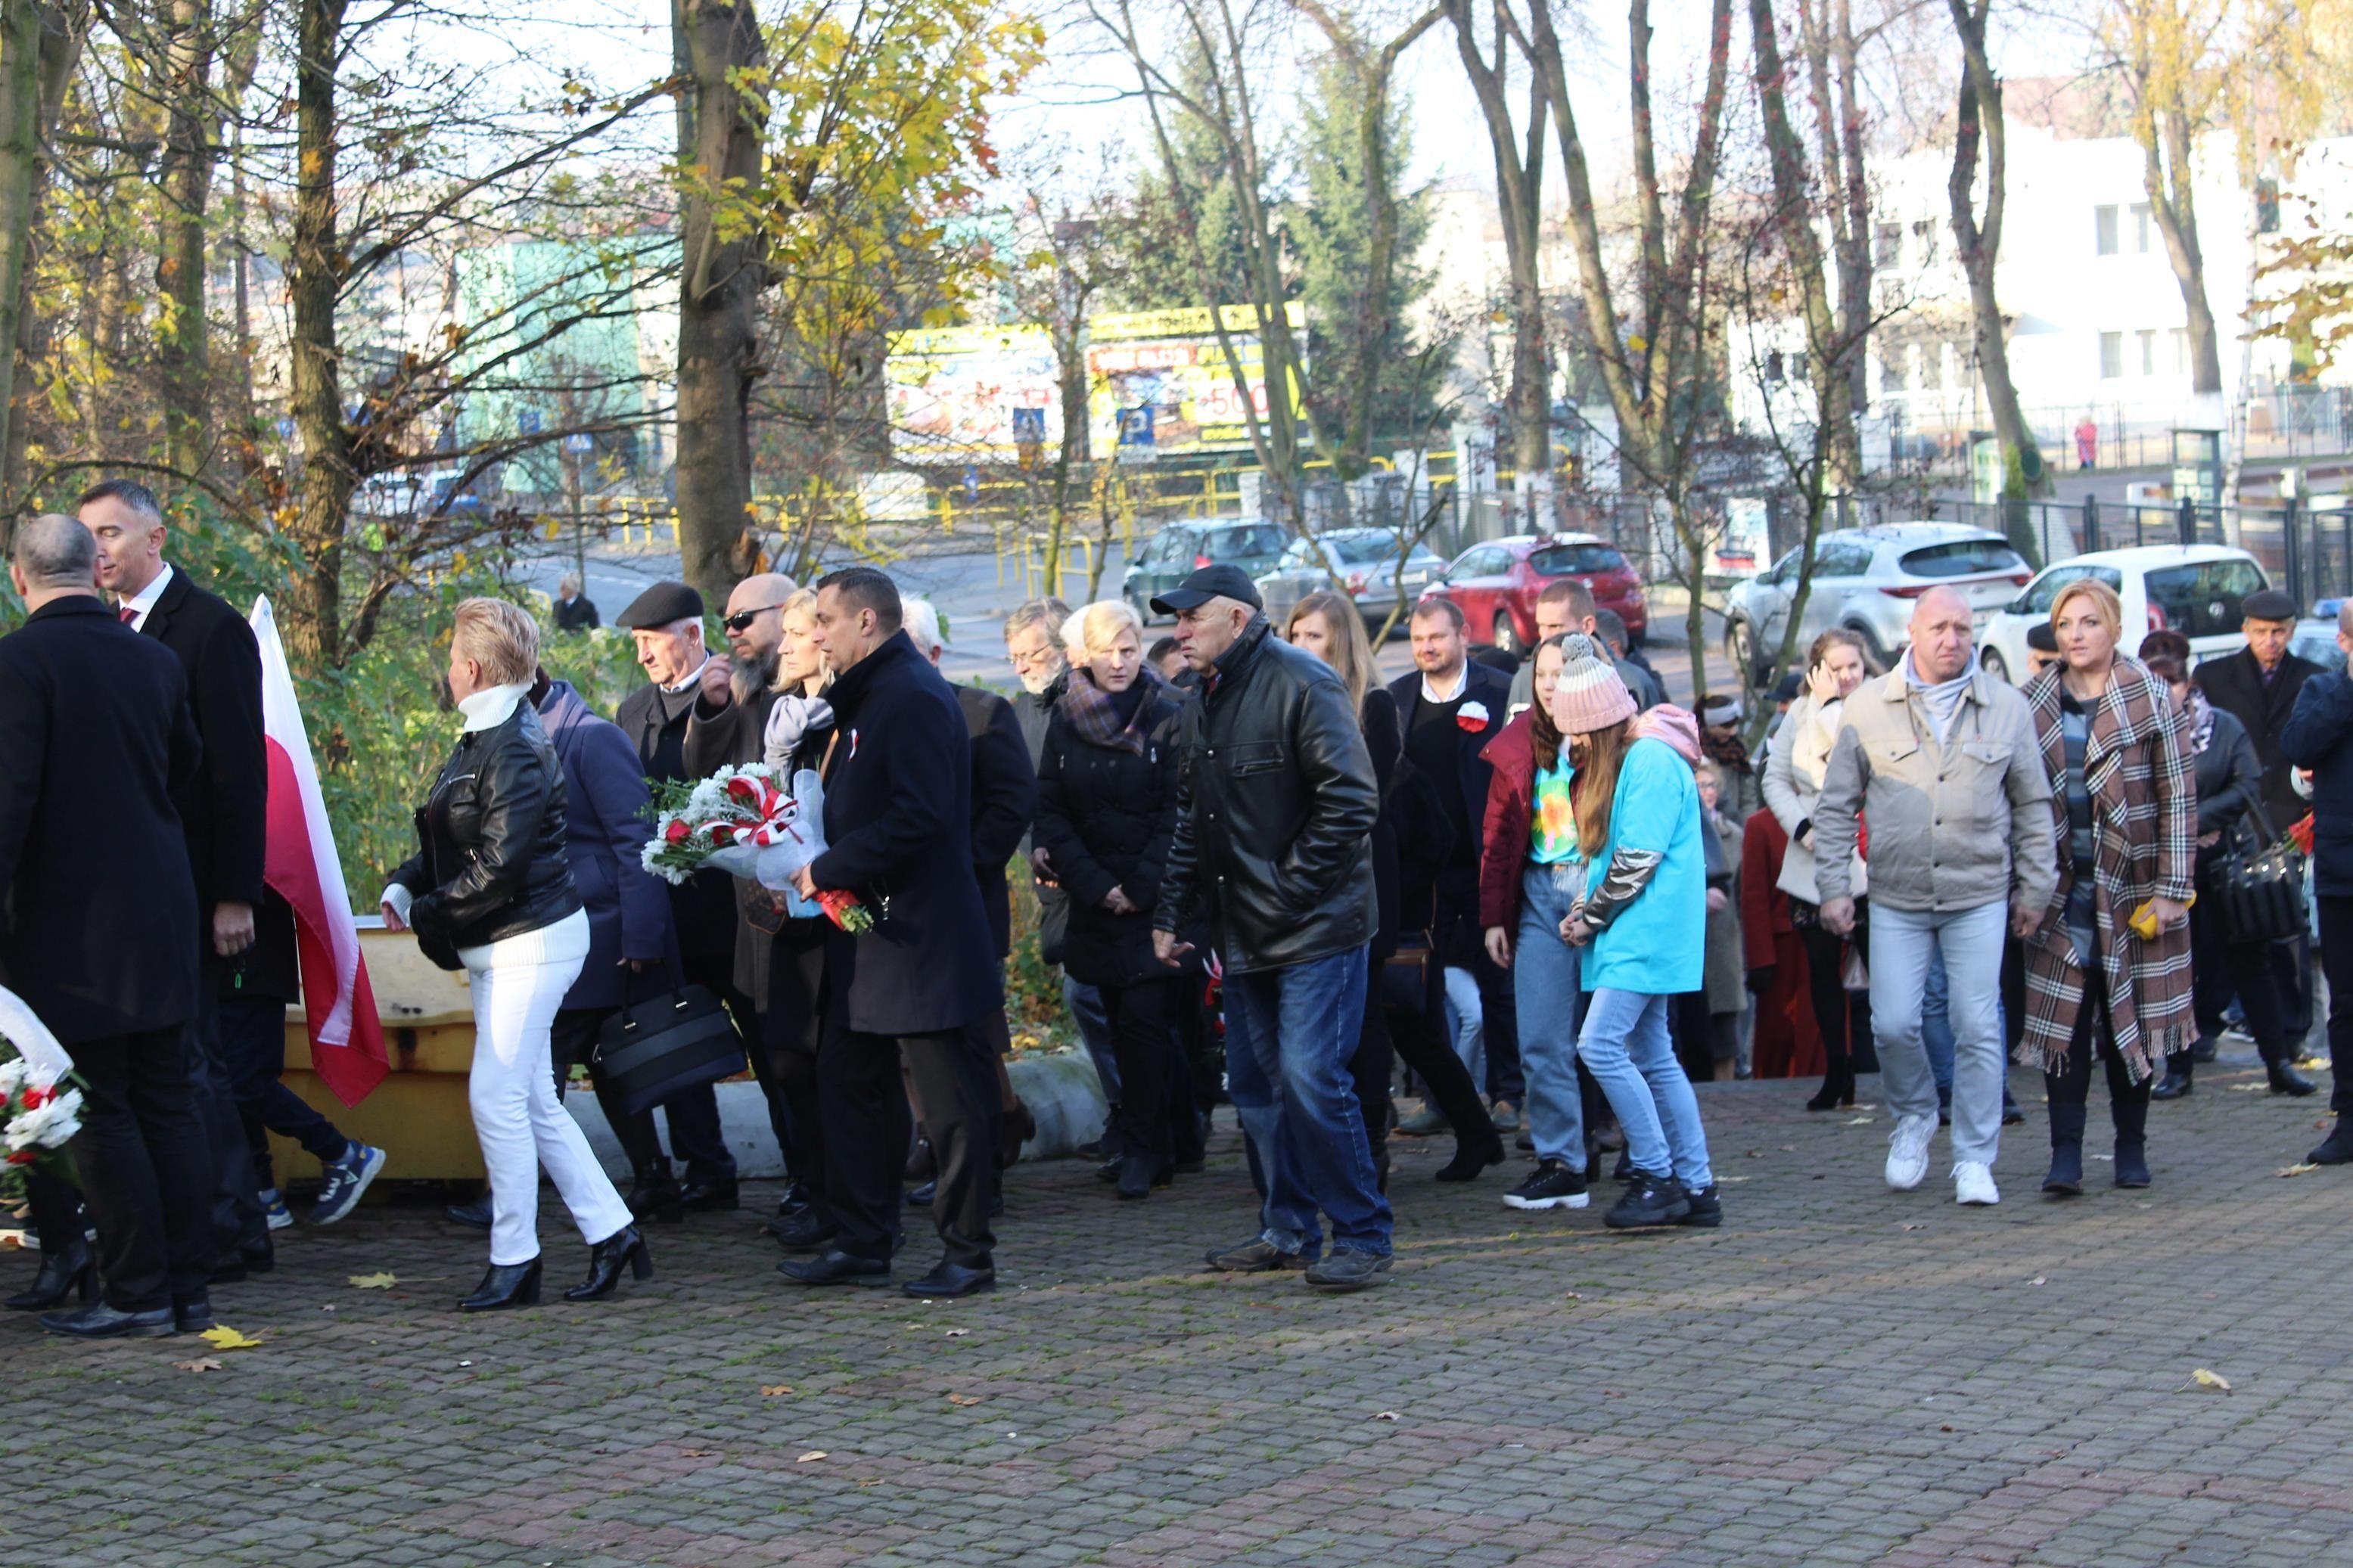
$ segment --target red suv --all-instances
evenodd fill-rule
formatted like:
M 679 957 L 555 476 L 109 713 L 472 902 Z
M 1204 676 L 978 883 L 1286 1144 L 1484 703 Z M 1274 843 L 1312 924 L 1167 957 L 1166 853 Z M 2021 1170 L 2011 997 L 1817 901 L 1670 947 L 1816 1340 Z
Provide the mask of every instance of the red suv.
M 1470 637 L 1518 655 L 1535 642 L 1535 602 L 1546 584 L 1567 576 L 1583 580 L 1591 591 L 1597 608 L 1615 611 L 1625 623 L 1631 644 L 1640 646 L 1647 629 L 1647 608 L 1639 579 L 1620 550 L 1592 534 L 1568 533 L 1543 537 L 1517 536 L 1475 544 L 1461 553 L 1423 596 L 1451 600 L 1463 611 Z

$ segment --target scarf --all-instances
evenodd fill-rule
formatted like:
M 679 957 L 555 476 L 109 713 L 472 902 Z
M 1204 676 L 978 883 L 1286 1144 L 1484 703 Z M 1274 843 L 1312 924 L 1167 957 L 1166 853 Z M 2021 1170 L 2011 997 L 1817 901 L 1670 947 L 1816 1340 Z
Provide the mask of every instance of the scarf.
M 1752 761 L 1736 731 L 1729 734 L 1720 735 L 1706 728 L 1702 728 L 1700 736 L 1703 753 L 1724 768 L 1740 775 L 1746 775 L 1753 770 Z
M 1946 744 L 1951 727 L 1978 672 L 1978 660 L 1974 648 L 1963 671 L 1952 679 L 1937 684 L 1927 683 L 1919 677 L 1909 652 L 1905 656 L 1902 666 L 1908 689 L 1919 698 L 1934 729 L 1940 747 Z
M 1153 706 L 1147 700 L 1161 682 L 1157 674 L 1147 668 L 1140 669 L 1134 682 L 1124 692 L 1110 694 L 1097 686 L 1090 671 L 1082 668 L 1074 670 L 1059 707 L 1077 738 L 1098 746 L 1125 750 L 1140 757 L 1148 750 L 1144 720 Z
M 833 710 L 824 699 L 797 694 L 779 694 L 771 709 L 764 733 L 763 760 L 772 768 L 782 769 L 789 765 L 805 735 L 833 723 Z
M 2214 710 L 2201 689 L 2192 686 L 2185 716 L 2189 728 L 2189 753 L 2193 756 L 2202 755 L 2211 743 L 2215 725 Z

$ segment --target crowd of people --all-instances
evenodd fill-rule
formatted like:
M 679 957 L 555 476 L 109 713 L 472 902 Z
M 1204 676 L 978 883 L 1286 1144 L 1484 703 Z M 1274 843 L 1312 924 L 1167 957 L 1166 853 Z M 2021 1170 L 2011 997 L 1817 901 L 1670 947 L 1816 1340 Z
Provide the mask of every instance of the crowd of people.
M 1274 624 L 1244 573 L 1208 564 L 1152 602 L 1175 630 L 1154 643 L 1127 603 L 1027 603 L 1003 626 L 1013 697 L 946 680 L 938 612 L 871 567 L 740 582 L 708 647 L 702 595 L 665 582 L 620 613 L 648 680 L 607 719 L 541 666 L 539 622 L 507 600 L 467 599 L 448 627 L 455 745 L 417 797 L 417 846 L 377 900 L 385 924 L 468 980 L 477 1025 L 469 1101 L 489 1181 L 448 1218 L 488 1233 L 488 1269 L 461 1310 L 525 1308 L 541 1298 L 543 1172 L 588 1247 L 582 1302 L 652 1274 L 649 1226 L 742 1201 L 708 1073 L 648 1107 L 604 1049 L 645 994 L 702 995 L 755 1077 L 788 1175 L 769 1228 L 789 1281 L 955 1298 L 994 1287 L 1001 1172 L 1036 1129 L 1006 1069 L 1013 870 L 1034 890 L 1039 940 L 1113 1108 L 1093 1152 L 1112 1198 L 1138 1203 L 1201 1166 L 1212 1105 L 1234 1106 L 1258 1206 L 1244 1234 L 1206 1250 L 1219 1271 L 1293 1270 L 1329 1292 L 1383 1284 L 1392 1252 L 1389 1139 L 1449 1132 L 1448 1184 L 1531 1156 L 1501 1201 L 1517 1209 L 1585 1208 L 1614 1152 L 1608 1226 L 1718 1226 L 1725 1218 L 1694 1080 L 1823 1074 L 1809 1110 L 1848 1107 L 1874 1065 L 1893 1121 L 1884 1181 L 1915 1189 L 1947 1125 L 1955 1201 L 1990 1205 L 2001 1127 L 2021 1119 L 2008 1063 L 2042 1070 L 2051 1150 L 2043 1193 L 2081 1193 L 2092 1077 L 2106 1079 L 2117 1186 L 2147 1186 L 2149 1101 L 2185 1096 L 2236 1008 L 2278 1094 L 2314 1092 L 2294 1064 L 2313 1014 L 2307 931 L 2251 927 L 2234 879 L 2312 800 L 2318 944 L 2333 994 L 2353 998 L 2353 679 L 2287 651 L 2295 605 L 2270 592 L 2245 600 L 2247 648 L 2191 668 L 2187 639 L 2158 630 L 2127 652 L 2116 594 L 2091 576 L 2059 592 L 2023 689 L 1978 666 L 1967 599 L 1949 588 L 1921 595 L 1896 668 L 1878 672 L 1850 633 L 1817 638 L 1757 750 L 1736 698 L 1680 709 L 1580 582 L 1547 585 L 1525 660 L 1471 645 L 1459 609 L 1433 597 L 1408 616 L 1413 670 L 1384 684 L 1356 605 L 1315 593 Z M 0 647 L 0 972 L 72 1050 L 88 1095 L 71 1169 L 29 1184 L 41 1271 L 9 1305 L 63 1335 L 163 1334 L 210 1326 L 209 1288 L 271 1267 L 271 1232 L 294 1221 L 270 1174 L 268 1132 L 293 1137 L 322 1164 L 312 1223 L 344 1218 L 385 1165 L 280 1083 L 293 964 L 290 913 L 264 885 L 259 662 L 246 622 L 170 565 L 156 498 L 114 480 L 16 530 L 11 574 L 31 615 Z M 707 868 L 667 888 L 644 867 L 653 787 L 752 763 L 822 779 L 824 849 L 783 889 Z M 561 1096 L 583 1070 L 631 1167 L 626 1192 L 608 1179 Z M 100 795 L 137 879 L 92 878 L 76 825 Z M 896 1282 L 910 1214 L 929 1211 L 938 1260 Z M 557 635 L 598 618 L 567 580 Z M 853 894 L 870 919 L 829 921 L 825 895 Z M 2345 1120 L 2311 1159 L 2353 1162 Z M 2352 1005 L 2331 1016 L 2331 1047 L 2353 1051 Z M 1425 1109 L 1398 1122 L 1401 1077 Z

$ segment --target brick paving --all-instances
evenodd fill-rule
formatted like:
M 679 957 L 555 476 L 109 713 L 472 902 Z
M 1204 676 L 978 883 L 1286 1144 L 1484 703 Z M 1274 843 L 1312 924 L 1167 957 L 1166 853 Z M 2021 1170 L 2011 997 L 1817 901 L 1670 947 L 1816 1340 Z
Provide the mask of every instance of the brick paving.
M 1398 1262 L 1389 1288 L 1345 1299 L 1312 1296 L 1293 1276 L 1220 1279 L 1197 1267 L 1202 1247 L 1245 1234 L 1253 1212 L 1234 1133 L 1221 1131 L 1209 1171 L 1143 1205 L 1117 1205 L 1078 1162 L 1018 1167 L 1010 1178 L 998 1294 L 954 1304 L 789 1287 L 751 1211 L 655 1230 L 658 1279 L 598 1306 L 554 1300 L 584 1257 L 550 1205 L 550 1306 L 477 1319 L 448 1310 L 480 1272 L 482 1245 L 421 1204 L 373 1205 L 339 1228 L 285 1234 L 276 1275 L 215 1293 L 223 1320 L 263 1342 L 223 1354 L 185 1339 L 87 1346 L 44 1342 L 26 1318 L 0 1322 L 13 1507 L 0 1510 L 0 1561 L 9 1564 L 1136 1564 L 2308 1563 L 2353 1562 L 2353 1381 L 2339 1328 L 2353 1217 L 2345 1171 L 2278 1177 L 2316 1139 L 2322 1104 L 2238 1091 L 2260 1075 L 2229 1063 L 2202 1071 L 2192 1100 L 2152 1110 L 2155 1188 L 2052 1204 L 2033 1190 L 2044 1143 L 2040 1103 L 2006 1140 L 1998 1210 L 1957 1210 L 1938 1165 L 1918 1194 L 1883 1189 L 1883 1113 L 1808 1116 L 1794 1083 L 1702 1087 L 1728 1217 L 1721 1231 L 1613 1237 L 1591 1211 L 1525 1216 L 1501 1207 L 1499 1172 L 1468 1190 L 1432 1184 L 1446 1141 L 1398 1143 Z M 2230 1380 L 2230 1394 L 2187 1387 L 2201 1366 Z M 222 1371 L 190 1374 L 171 1363 L 217 1352 Z M 389 1291 L 346 1283 L 376 1269 L 398 1276 Z M 920 1232 L 902 1272 L 932 1260 Z

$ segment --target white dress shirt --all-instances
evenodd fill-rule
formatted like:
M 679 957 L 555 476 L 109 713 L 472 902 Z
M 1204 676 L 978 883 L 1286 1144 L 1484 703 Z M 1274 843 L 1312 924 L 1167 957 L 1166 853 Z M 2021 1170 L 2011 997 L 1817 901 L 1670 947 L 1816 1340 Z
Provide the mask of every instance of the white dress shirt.
M 118 614 L 125 608 L 132 612 L 129 624 L 134 631 L 142 630 L 149 614 L 174 576 L 174 570 L 167 562 L 162 563 L 155 576 L 136 595 L 120 601 L 116 606 Z

